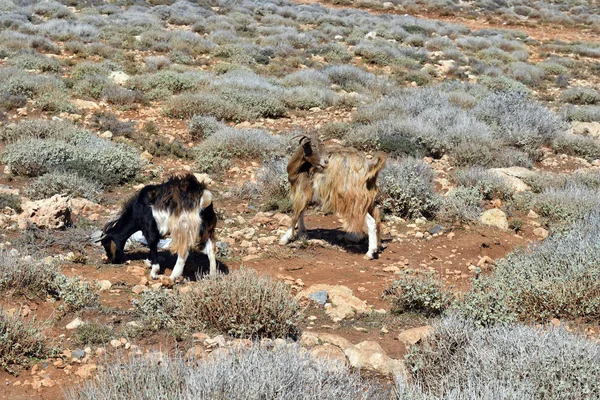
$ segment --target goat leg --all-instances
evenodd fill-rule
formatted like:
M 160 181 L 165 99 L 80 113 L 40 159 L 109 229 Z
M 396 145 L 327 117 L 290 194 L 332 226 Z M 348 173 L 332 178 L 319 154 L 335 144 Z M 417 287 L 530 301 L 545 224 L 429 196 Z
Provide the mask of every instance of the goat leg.
M 171 280 L 175 281 L 178 278 L 182 275 L 186 260 L 190 252 L 186 250 L 185 252 L 178 252 L 178 257 L 175 265 L 170 276 Z
M 216 244 L 213 240 L 209 239 L 208 239 L 205 245 L 203 252 L 208 256 L 210 268 L 210 276 L 212 277 L 216 276 L 217 272 L 217 266 L 215 252 L 216 254 Z
M 368 230 L 368 251 L 364 258 L 367 259 L 373 259 L 378 251 L 379 249 L 378 234 L 377 223 L 376 219 L 372 217 L 368 212 L 366 215 L 366 223 Z

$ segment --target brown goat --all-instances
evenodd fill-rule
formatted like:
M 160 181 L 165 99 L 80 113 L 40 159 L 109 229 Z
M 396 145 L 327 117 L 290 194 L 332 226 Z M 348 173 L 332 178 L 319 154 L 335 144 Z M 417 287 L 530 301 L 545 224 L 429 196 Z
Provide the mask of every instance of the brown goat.
M 334 212 L 344 219 L 344 229 L 351 233 L 368 233 L 369 245 L 365 258 L 372 260 L 380 248 L 380 214 L 375 202 L 377 191 L 376 181 L 379 173 L 385 165 L 386 157 L 385 153 L 378 153 L 371 159 L 367 159 L 365 155 L 352 148 L 345 148 L 340 146 L 326 147 L 316 138 L 303 135 L 300 139 L 299 146 L 287 164 L 288 179 L 291 185 L 291 197 L 294 213 L 291 225 L 286 233 L 280 240 L 280 244 L 287 244 L 293 237 L 296 224 L 298 224 L 298 232 L 300 236 L 307 234 L 304 222 L 304 212 L 310 203 L 319 203 L 323 212 Z

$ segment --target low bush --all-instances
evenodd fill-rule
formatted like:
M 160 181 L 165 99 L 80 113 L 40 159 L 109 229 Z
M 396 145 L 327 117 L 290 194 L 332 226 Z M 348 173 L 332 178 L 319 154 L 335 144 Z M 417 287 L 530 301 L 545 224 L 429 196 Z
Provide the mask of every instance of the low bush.
M 571 87 L 564 91 L 561 95 L 561 101 L 568 103 L 580 105 L 593 105 L 600 104 L 600 92 L 593 88 L 589 87 Z
M 472 317 L 487 314 L 482 306 L 490 303 L 496 310 L 504 309 L 504 315 L 511 313 L 524 321 L 546 321 L 552 318 L 594 320 L 599 317 L 600 303 L 600 244 L 597 239 L 597 233 L 600 226 L 600 214 L 596 205 L 595 210 L 575 222 L 569 229 L 555 233 L 542 242 L 521 250 L 516 250 L 497 262 L 494 272 L 489 277 L 479 278 L 482 282 L 475 292 L 481 311 L 473 315 L 474 306 L 468 314 Z
M 556 152 L 585 158 L 590 161 L 600 158 L 600 145 L 596 139 L 592 137 L 570 134 L 566 133 L 557 136 L 552 143 L 552 149 Z
M 300 308 L 285 284 L 277 282 L 266 276 L 261 276 L 250 270 L 241 270 L 227 275 L 203 281 L 187 295 L 181 297 L 181 313 L 178 317 L 185 326 L 195 331 L 206 329 L 223 333 L 236 337 L 248 338 L 275 337 L 297 337 L 300 333 L 298 325 L 300 317 Z
M 194 115 L 191 119 L 189 123 L 189 133 L 193 140 L 201 140 L 205 139 L 217 131 L 226 127 L 226 125 L 220 122 L 214 117 L 210 116 L 198 115 Z
M 282 158 L 277 157 L 275 158 L 267 159 L 256 172 L 256 182 L 247 182 L 237 191 L 236 196 L 243 198 L 262 199 L 264 209 L 269 210 L 279 210 L 285 212 L 291 210 L 291 205 L 290 192 L 291 188 L 288 180 L 287 167 L 287 160 Z
M 449 192 L 446 196 L 442 198 L 438 214 L 439 220 L 457 223 L 470 223 L 478 220 L 482 212 L 482 205 L 483 197 L 479 189 L 475 187 L 459 187 Z
M 11 194 L 5 193 L 0 193 L 0 210 L 5 209 L 3 208 L 8 207 L 19 213 L 22 211 L 21 204 L 21 200 L 19 196 Z
M 427 316 L 434 316 L 442 313 L 449 308 L 452 303 L 454 297 L 451 292 L 446 291 L 443 287 L 442 283 L 432 274 L 422 275 L 414 275 L 404 274 L 397 280 L 393 282 L 391 287 L 384 293 L 392 298 L 392 312 L 397 314 L 408 312 L 424 313 Z
M 523 208 L 533 209 L 541 215 L 556 224 L 568 224 L 576 221 L 590 211 L 597 209 L 600 205 L 599 190 L 590 182 L 590 187 L 574 182 L 568 182 L 563 186 L 549 187 L 541 191 L 538 195 L 532 196 L 525 193 L 516 201 L 523 203 L 520 207 Z M 556 184 L 561 183 L 558 180 Z
M 18 316 L 8 315 L 4 310 L 0 308 L 0 366 L 9 373 L 17 375 L 20 367 L 27 367 L 32 364 L 34 360 L 46 357 L 50 352 L 46 339 L 39 329 L 32 324 L 24 321 Z
M 102 187 L 95 182 L 80 176 L 76 173 L 68 172 L 53 171 L 39 177 L 33 182 L 29 186 L 26 190 L 26 194 L 33 200 L 37 200 L 51 197 L 56 194 L 64 194 L 73 197 L 81 197 L 93 201 L 97 201 L 102 191 Z
M 600 372 L 600 345 L 579 336 L 570 334 L 563 329 L 541 329 L 520 325 L 501 325 L 488 328 L 480 328 L 471 321 L 452 316 L 448 316 L 434 324 L 433 333 L 424 339 L 421 344 L 412 347 L 406 358 L 407 365 L 414 381 L 411 385 L 399 376 L 396 387 L 397 399 L 423 400 L 434 398 L 463 399 L 471 398 L 570 399 L 576 400 L 600 397 L 600 384 L 597 377 Z
M 434 173 L 431 167 L 422 161 L 412 158 L 407 158 L 400 161 L 388 160 L 386 166 L 378 178 L 379 196 L 379 202 L 385 211 L 404 218 L 434 217 L 439 205 L 439 198 L 435 192 L 433 184 Z
M 31 70 L 37 70 L 41 72 L 59 72 L 60 68 L 59 62 L 55 59 L 42 55 L 35 53 L 22 53 L 18 55 L 7 60 L 7 65 L 15 66 L 22 69 Z
M 81 325 L 76 328 L 73 337 L 74 341 L 80 345 L 84 346 L 95 345 L 102 345 L 108 343 L 113 335 L 113 331 L 109 326 L 96 322 L 90 322 Z
M 570 121 L 593 122 L 600 122 L 600 106 L 567 106 L 562 109 L 562 113 L 566 120 Z
M 456 170 L 454 174 L 454 179 L 457 185 L 469 188 L 477 188 L 480 194 L 487 200 L 500 199 L 509 199 L 512 194 L 512 190 L 508 187 L 503 178 L 496 174 L 480 167 L 472 167 L 474 168 Z
M 283 144 L 282 140 L 278 137 L 271 135 L 265 131 L 254 129 L 238 129 L 227 127 L 215 132 L 196 147 L 196 155 L 197 167 L 202 171 L 216 171 L 224 169 L 228 167 L 233 159 L 241 159 L 246 160 L 266 157 L 282 153 Z
M 166 359 L 158 363 L 147 358 L 136 358 L 107 366 L 105 372 L 100 374 L 97 380 L 87 380 L 78 388 L 67 393 L 66 399 L 101 399 L 110 396 L 135 400 L 162 397 L 167 393 L 174 398 L 185 400 L 190 399 L 218 399 L 225 398 L 233 400 L 264 398 L 291 398 L 300 400 L 317 399 L 331 400 L 343 398 L 350 400 L 381 400 L 389 398 L 390 392 L 379 385 L 363 379 L 356 372 L 351 372 L 343 365 L 334 361 L 314 358 L 295 346 L 278 346 L 271 350 L 256 345 L 249 350 L 235 350 L 225 353 L 219 353 L 208 361 L 185 361 L 178 357 L 174 359 Z

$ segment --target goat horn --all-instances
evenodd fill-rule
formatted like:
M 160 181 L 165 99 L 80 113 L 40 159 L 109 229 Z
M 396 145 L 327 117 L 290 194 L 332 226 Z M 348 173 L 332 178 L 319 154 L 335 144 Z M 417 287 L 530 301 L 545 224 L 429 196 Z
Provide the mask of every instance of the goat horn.
M 106 234 L 103 234 L 102 236 L 95 240 L 94 239 L 94 243 L 98 243 L 102 241 L 102 240 L 106 238 Z
M 300 138 L 299 143 L 300 144 L 302 144 L 303 140 L 306 139 L 312 139 L 308 136 L 303 134 L 299 134 L 301 135 L 297 135 L 291 138 L 290 141 L 297 138 Z

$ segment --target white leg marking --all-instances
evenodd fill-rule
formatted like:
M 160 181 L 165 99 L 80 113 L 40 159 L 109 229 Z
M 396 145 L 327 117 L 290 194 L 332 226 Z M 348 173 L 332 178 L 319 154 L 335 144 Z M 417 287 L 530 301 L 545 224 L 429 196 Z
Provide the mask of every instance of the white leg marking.
M 367 212 L 366 218 L 366 222 L 368 230 L 368 240 L 369 244 L 368 247 L 368 251 L 365 256 L 366 259 L 374 259 L 374 254 L 378 251 L 377 236 L 377 227 L 376 220 Z
M 294 232 L 294 227 L 292 224 L 288 230 L 285 235 L 281 238 L 279 243 L 282 245 L 289 243 L 289 242 L 293 236 Z
M 305 236 L 307 235 L 306 228 L 304 221 L 304 217 L 305 211 L 302 211 L 299 217 L 298 224 L 298 236 L 300 237 Z
M 212 241 L 209 238 L 207 241 L 203 252 L 207 255 L 209 259 L 210 269 L 210 276 L 216 276 L 217 272 L 217 266 L 216 259 L 213 247 Z
M 170 277 L 173 281 L 182 275 L 184 267 L 186 261 L 188 256 L 188 252 L 186 252 L 186 254 L 182 257 L 179 255 L 176 263 L 170 276 Z
M 158 279 L 158 273 L 160 269 L 160 265 L 158 264 L 152 264 L 151 268 L 151 272 L 150 275 L 152 279 Z

